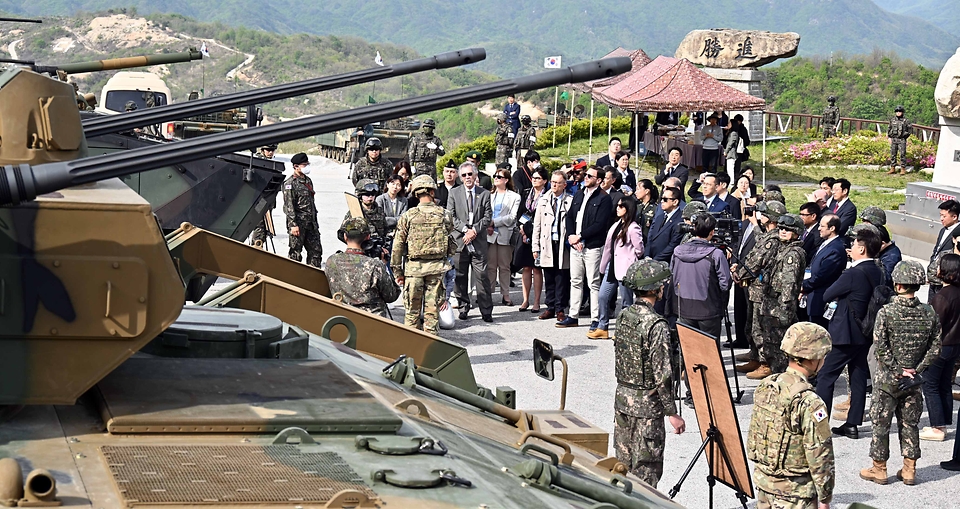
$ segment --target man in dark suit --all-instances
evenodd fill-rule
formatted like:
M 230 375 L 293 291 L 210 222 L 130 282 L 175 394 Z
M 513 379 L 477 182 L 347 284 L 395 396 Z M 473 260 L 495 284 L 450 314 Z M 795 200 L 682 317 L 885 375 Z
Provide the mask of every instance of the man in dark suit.
M 801 293 L 806 296 L 807 304 L 806 308 L 809 320 L 824 327 L 828 327 L 828 320 L 823 317 L 825 303 L 823 296 L 828 287 L 838 280 L 846 265 L 846 254 L 842 241 L 837 237 L 836 232 L 840 224 L 839 218 L 832 214 L 825 214 L 819 223 L 819 236 L 823 239 L 821 244 L 816 249 L 809 267 L 809 275 L 802 283 Z
M 857 208 L 853 202 L 849 199 L 851 184 L 847 179 L 842 178 L 835 181 L 832 191 L 833 201 L 828 204 L 827 212 L 835 214 L 840 218 L 841 225 L 838 231 L 838 236 L 842 239 L 846 234 L 849 228 L 855 224 L 857 217 Z
M 677 177 L 680 181 L 680 188 L 681 200 L 689 177 L 689 169 L 684 165 L 680 163 L 682 156 L 682 150 L 677 147 L 672 147 L 668 154 L 668 162 L 664 169 L 659 172 L 655 177 L 655 181 L 657 185 L 665 185 L 664 182 L 668 177 Z
M 960 203 L 952 199 L 943 202 L 938 206 L 940 221 L 943 226 L 940 231 L 930 259 L 932 263 L 939 253 L 944 252 L 952 252 L 954 247 L 952 239 L 952 234 L 958 223 L 958 217 L 960 217 Z M 928 303 L 942 289 L 942 285 L 931 283 L 928 295 Z
M 717 197 L 727 203 L 728 210 L 731 216 L 739 220 L 743 219 L 740 201 L 739 199 L 728 192 L 731 181 L 730 175 L 725 172 L 717 173 Z
M 702 200 L 707 207 L 707 211 L 711 213 L 724 213 L 731 214 L 728 203 L 719 197 L 719 177 L 715 174 L 705 174 L 702 178 L 701 188 L 703 193 Z
M 682 221 L 682 209 L 679 198 L 680 192 L 679 188 L 667 187 L 661 196 L 661 203 L 662 215 L 656 217 L 649 230 L 645 245 L 645 252 L 647 256 L 663 262 L 670 263 L 675 247 L 681 242 L 682 234 L 678 226 Z
M 608 147 L 608 153 L 597 160 L 596 165 L 597 166 L 602 168 L 606 166 L 616 167 L 616 155 L 621 149 L 622 145 L 621 140 L 617 137 L 612 137 L 609 142 Z
M 801 218 L 804 225 L 804 230 L 801 236 L 802 247 L 806 254 L 806 264 L 809 267 L 815 253 L 821 242 L 820 227 L 821 210 L 818 204 L 814 202 L 805 202 L 799 209 Z
M 881 239 L 876 233 L 867 229 L 860 229 L 847 252 L 854 263 L 823 293 L 823 300 L 827 303 L 828 315 L 832 303 L 837 302 L 827 328 L 832 340 L 833 348 L 827 356 L 817 378 L 816 392 L 826 405 L 828 417 L 831 410 L 835 382 L 845 367 L 849 366 L 851 391 L 850 406 L 845 424 L 831 429 L 835 434 L 852 438 L 859 438 L 858 425 L 862 424 L 865 406 L 867 382 L 870 376 L 867 357 L 873 339 L 864 336 L 860 324 L 865 317 L 874 289 L 884 281 L 883 270 L 874 262 L 881 246 Z
M 508 101 L 503 110 L 507 117 L 507 121 L 511 127 L 514 136 L 515 136 L 520 126 L 520 105 L 516 101 L 514 94 L 510 94 L 508 97 Z
M 477 291 L 477 301 L 484 322 L 492 322 L 492 311 L 493 307 L 490 282 L 487 275 L 487 252 L 486 229 L 492 219 L 492 210 L 489 192 L 477 185 L 477 168 L 473 163 L 463 162 L 458 169 L 463 185 L 450 190 L 446 210 L 452 214 L 454 224 L 453 237 L 457 247 L 456 265 L 457 269 L 456 281 L 460 303 L 460 320 L 466 319 L 470 308 L 470 289 L 468 283 L 468 270 L 472 272 Z
M 443 208 L 446 208 L 450 190 L 460 185 L 461 183 L 458 177 L 458 169 L 456 163 L 451 159 L 445 166 L 443 170 L 443 180 L 438 186 L 435 196 L 438 205 Z

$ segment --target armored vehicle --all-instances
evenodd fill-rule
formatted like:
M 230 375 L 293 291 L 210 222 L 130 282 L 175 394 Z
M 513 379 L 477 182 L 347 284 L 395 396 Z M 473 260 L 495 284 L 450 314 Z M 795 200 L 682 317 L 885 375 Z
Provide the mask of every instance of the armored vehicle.
M 0 334 L 6 353 L 0 360 L 0 401 L 10 417 L 0 429 L 0 497 L 4 504 L 109 507 L 471 507 L 679 507 L 632 476 L 613 458 L 605 458 L 609 438 L 568 410 L 528 411 L 512 409 L 512 391 L 502 387 L 492 401 L 475 383 L 466 352 L 455 345 L 331 300 L 323 272 L 187 224 L 164 237 L 148 203 L 116 178 L 259 145 L 302 138 L 366 123 L 560 84 L 601 78 L 630 70 L 630 60 L 625 58 L 598 61 L 535 75 L 316 117 L 90 157 L 70 86 L 19 68 L 0 75 L 3 139 L 0 157 Z M 236 279 L 236 283 L 185 308 L 182 281 L 199 272 Z M 591 429 L 588 440 L 576 430 Z

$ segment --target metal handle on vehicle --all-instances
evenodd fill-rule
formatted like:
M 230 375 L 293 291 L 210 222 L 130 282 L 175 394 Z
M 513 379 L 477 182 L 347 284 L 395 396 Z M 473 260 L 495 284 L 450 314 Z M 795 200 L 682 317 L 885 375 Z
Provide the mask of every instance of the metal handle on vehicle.
M 633 486 L 632 482 L 627 479 L 621 475 L 614 475 L 610 480 L 610 484 L 614 486 L 622 485 L 622 490 L 624 494 L 628 494 L 632 493 Z
M 356 350 L 356 346 L 358 334 L 355 324 L 349 319 L 347 317 L 338 315 L 330 318 L 323 324 L 321 331 L 321 336 L 329 340 L 331 339 L 330 334 L 334 326 L 341 325 L 347 328 L 348 334 L 347 338 L 343 341 L 341 343 L 352 349 Z
M 553 466 L 558 466 L 559 462 L 558 456 L 553 452 L 549 450 L 544 447 L 534 444 L 524 444 L 520 449 L 520 454 L 527 454 L 528 451 L 532 450 L 540 453 L 545 455 L 549 457 Z

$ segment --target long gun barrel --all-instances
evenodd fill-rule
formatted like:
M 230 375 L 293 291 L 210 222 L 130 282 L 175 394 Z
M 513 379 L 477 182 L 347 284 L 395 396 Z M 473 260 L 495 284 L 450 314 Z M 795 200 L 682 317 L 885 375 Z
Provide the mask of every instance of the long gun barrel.
M 83 126 L 85 135 L 89 138 L 149 125 L 266 102 L 274 101 L 363 83 L 435 69 L 441 69 L 465 65 L 483 60 L 487 57 L 484 48 L 471 48 L 463 50 L 443 53 L 430 57 L 348 73 L 273 86 L 261 89 L 146 109 L 119 115 L 112 115 L 84 120 Z
M 629 57 L 617 57 L 594 61 L 524 77 L 484 84 L 350 110 L 303 118 L 276 124 L 223 133 L 141 149 L 115 152 L 106 155 L 62 162 L 49 163 L 33 166 L 25 164 L 4 166 L 0 172 L 0 206 L 21 203 L 65 188 L 186 162 L 266 144 L 294 140 L 356 126 L 382 119 L 394 118 L 447 108 L 497 97 L 569 83 L 575 83 L 614 76 L 629 71 L 632 65 Z
M 4 17 L 0 17 L 0 22 L 14 22 L 31 23 L 35 23 L 40 24 L 44 22 L 40 19 L 15 18 Z
M 68 74 L 72 74 L 142 67 L 165 64 L 188 62 L 195 60 L 201 60 L 203 57 L 201 52 L 193 47 L 184 52 L 163 54 L 157 54 L 92 61 L 68 64 L 61 64 L 54 67 Z

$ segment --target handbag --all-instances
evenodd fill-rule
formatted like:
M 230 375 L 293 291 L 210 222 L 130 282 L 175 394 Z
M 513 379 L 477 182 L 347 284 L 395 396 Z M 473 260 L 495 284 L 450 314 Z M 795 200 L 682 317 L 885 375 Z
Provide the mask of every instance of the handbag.
M 737 148 L 736 150 L 737 154 L 743 154 L 746 149 L 744 141 L 745 140 L 741 137 L 738 141 Z

